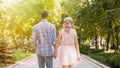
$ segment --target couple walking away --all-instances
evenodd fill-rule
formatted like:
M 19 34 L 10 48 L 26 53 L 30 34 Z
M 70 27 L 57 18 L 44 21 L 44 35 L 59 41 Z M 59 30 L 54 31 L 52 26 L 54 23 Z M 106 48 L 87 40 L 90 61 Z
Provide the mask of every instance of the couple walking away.
M 64 20 L 64 27 L 60 30 L 56 41 L 56 29 L 54 25 L 49 22 L 48 21 L 48 11 L 45 11 L 45 10 L 41 12 L 41 15 L 42 21 L 37 24 L 33 27 L 32 39 L 32 43 L 35 47 L 36 49 L 36 53 L 37 55 L 39 68 L 45 68 L 45 64 L 47 67 L 48 68 L 53 68 L 53 59 L 57 58 L 58 52 L 58 48 L 60 45 L 59 54 L 60 59 L 62 66 L 62 68 L 72 68 L 72 65 L 78 63 L 76 62 L 80 61 L 80 57 L 79 46 L 77 38 L 77 33 L 73 26 L 74 26 L 73 19 L 70 17 L 66 17 Z M 53 50 L 54 47 L 54 52 Z

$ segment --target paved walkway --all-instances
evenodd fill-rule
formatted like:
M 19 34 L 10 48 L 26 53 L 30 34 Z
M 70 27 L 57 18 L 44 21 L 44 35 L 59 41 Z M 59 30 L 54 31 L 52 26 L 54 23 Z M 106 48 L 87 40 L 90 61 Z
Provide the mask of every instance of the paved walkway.
M 109 67 L 104 65 L 86 56 L 81 54 L 81 60 L 79 64 L 73 66 L 73 68 L 111 68 Z M 15 64 L 8 67 L 6 68 L 38 68 L 37 59 L 36 55 L 33 55 Z M 62 68 L 60 62 L 59 64 L 59 60 L 57 59 L 55 59 L 54 62 L 54 68 Z

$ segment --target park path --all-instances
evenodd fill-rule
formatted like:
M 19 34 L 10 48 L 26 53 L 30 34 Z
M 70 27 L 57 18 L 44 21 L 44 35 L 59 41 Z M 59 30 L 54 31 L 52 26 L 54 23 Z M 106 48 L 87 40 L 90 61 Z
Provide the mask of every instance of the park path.
M 111 68 L 107 66 L 105 66 L 105 65 L 98 62 L 94 60 L 89 57 L 82 54 L 81 55 L 81 60 L 78 64 L 73 66 L 73 68 Z M 19 62 L 17 62 L 17 63 L 7 67 L 8 68 L 38 68 L 37 59 L 36 55 L 35 54 Z M 54 59 L 54 68 L 62 68 L 60 62 L 59 64 L 59 59 L 57 58 L 58 59 Z

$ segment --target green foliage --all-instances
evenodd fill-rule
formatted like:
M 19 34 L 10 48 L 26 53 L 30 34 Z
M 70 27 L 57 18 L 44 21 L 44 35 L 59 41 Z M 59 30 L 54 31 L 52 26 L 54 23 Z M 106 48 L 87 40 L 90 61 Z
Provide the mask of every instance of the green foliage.
M 96 54 L 93 54 L 95 53 L 91 54 L 91 57 L 101 62 L 102 63 L 103 63 L 110 66 L 114 68 L 119 68 L 120 66 L 119 67 L 120 63 L 120 57 L 119 59 L 120 55 L 113 53 L 108 53 L 100 52 Z
M 0 0 L 0 40 L 7 40 L 3 43 L 8 46 L 2 47 L 7 49 L 6 52 L 6 53 L 10 51 L 13 54 L 17 56 L 17 55 L 21 55 L 21 58 L 16 59 L 18 60 L 21 59 L 29 55 L 29 53 L 33 53 L 34 51 L 34 47 L 32 47 L 31 41 L 32 27 L 36 24 L 41 20 L 40 16 L 40 12 L 43 10 L 48 10 L 49 12 L 49 21 L 54 24 L 56 25 L 57 31 L 58 32 L 62 27 L 64 17 L 69 16 L 70 16 L 74 19 L 75 27 L 77 31 L 79 40 L 80 41 L 82 40 L 83 42 L 89 39 L 90 40 L 95 37 L 96 34 L 98 34 L 103 37 L 103 36 L 107 38 L 107 34 L 110 29 L 109 26 L 109 22 L 113 23 L 111 24 L 112 26 L 114 39 L 114 41 L 112 37 L 110 37 L 110 43 L 115 43 L 116 46 L 118 41 L 120 45 L 120 41 L 117 40 L 117 33 L 120 40 L 120 27 L 119 29 L 120 23 L 120 0 L 91 0 L 91 2 L 88 1 L 90 0 L 20 0 L 18 3 L 12 4 L 9 6 L 3 4 L 4 2 L 4 0 Z M 92 56 L 91 52 L 92 53 L 99 54 L 97 53 L 102 51 L 100 50 L 91 50 L 89 46 L 81 45 L 80 48 L 81 48 L 81 52 Z M 0 62 L 2 63 L 3 61 L 0 57 Z M 25 56 L 21 53 L 25 53 L 26 56 Z M 100 56 L 100 59 L 104 58 Z M 108 60 L 104 60 L 105 63 Z M 1 52 L 4 51 L 2 48 Z M 15 52 L 13 52 L 10 50 L 11 49 Z M 13 59 L 8 59 L 11 60 L 15 60 Z M 8 43 L 9 41 L 9 45 Z M 88 41 L 87 43 L 89 43 Z M 1 46 L 3 46 L 2 44 Z M 112 34 L 112 31 L 111 32 Z
M 5 40 L 0 40 L 0 65 L 12 63 L 14 63 L 15 58 L 12 53 L 13 53 L 13 52 L 9 46 L 8 47 L 8 42 L 7 44 Z M 14 60 L 9 60 L 12 59 Z
M 92 39 L 98 34 L 99 36 L 107 38 L 108 34 L 109 31 L 110 35 L 111 38 L 110 41 L 110 44 L 115 43 L 116 48 L 118 45 L 118 43 L 116 42 L 120 41 L 116 38 L 119 37 L 120 37 L 119 35 L 116 35 L 120 33 L 118 31 L 120 30 L 119 25 L 120 27 L 120 12 L 119 14 L 120 8 L 120 1 L 118 0 L 91 0 L 91 2 L 88 0 L 62 0 L 61 3 L 62 8 L 63 12 L 61 13 L 64 13 L 68 15 L 69 16 L 73 17 L 75 24 L 76 29 L 78 33 L 78 37 L 80 40 L 80 38 L 84 41 L 85 39 L 83 38 Z M 113 31 L 113 36 L 115 37 L 112 37 L 112 33 Z M 112 23 L 110 26 L 110 22 Z M 71 9 L 72 7 L 72 11 Z
M 17 48 L 13 54 L 16 60 L 14 61 L 16 62 L 21 60 L 31 55 L 32 54 L 34 54 L 29 52 L 24 52 L 24 49 L 20 49 L 20 47 L 18 50 Z
M 60 18 L 60 14 L 61 10 L 59 4 L 56 0 L 35 0 L 37 1 L 33 0 L 20 0 L 16 3 L 10 4 L 12 5 L 7 4 L 7 5 L 3 3 L 8 3 L 9 1 L 5 0 L 7 1 L 1 0 L 0 3 L 0 40 L 7 40 L 3 42 L 8 46 L 4 47 L 8 52 L 12 52 L 7 56 L 11 56 L 11 54 L 15 57 L 15 59 L 11 58 L 7 59 L 10 61 L 4 61 L 5 59 L 3 60 L 2 58 L 4 57 L 0 57 L 0 63 L 6 63 L 6 64 L 12 61 L 16 62 L 14 61 L 18 60 L 17 61 L 22 59 L 28 56 L 32 53 L 35 53 L 34 45 L 33 47 L 31 43 L 32 27 L 40 21 L 41 21 L 40 12 L 43 10 L 48 10 L 49 12 L 49 20 L 50 22 L 56 24 L 54 25 L 58 26 L 60 21 L 61 21 Z M 0 50 L 0 52 L 5 51 L 3 50 L 4 49 Z M 8 42 L 9 44 L 6 43 Z M 6 56 L 5 53 L 4 55 Z M 2 56 L 1 54 L 0 56 Z M 7 6 L 8 5 L 10 6 Z M 10 48 L 12 49 L 9 49 Z
M 88 55 L 90 50 L 90 46 L 82 45 L 80 47 L 80 52 L 84 54 Z
M 119 67 L 120 63 L 120 57 L 119 59 L 120 55 L 117 53 L 106 53 L 102 50 L 96 49 L 90 49 L 89 46 L 85 45 L 81 45 L 83 46 L 80 46 L 80 52 L 87 55 L 96 60 L 109 66 L 113 68 L 119 68 L 120 66 Z

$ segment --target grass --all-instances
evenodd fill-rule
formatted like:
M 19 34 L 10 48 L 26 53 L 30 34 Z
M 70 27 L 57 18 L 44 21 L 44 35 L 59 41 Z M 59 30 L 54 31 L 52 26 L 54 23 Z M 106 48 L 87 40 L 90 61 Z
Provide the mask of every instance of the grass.
M 120 54 L 114 52 L 112 53 L 106 53 L 102 50 L 96 49 L 90 49 L 90 47 L 85 45 L 81 45 L 83 46 L 80 46 L 80 49 L 81 53 L 85 54 L 98 61 L 111 67 L 112 68 L 120 68 Z
M 14 54 L 15 60 L 16 58 L 15 62 L 19 61 L 31 55 L 32 54 L 34 53 L 26 52 L 25 53 L 22 49 L 18 49 L 16 50 L 15 50 Z

